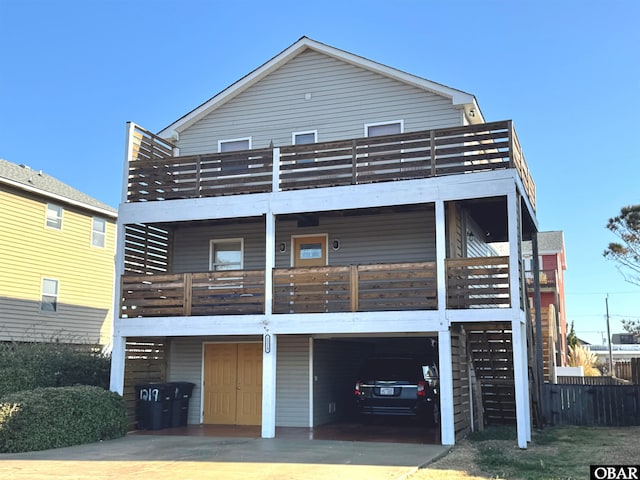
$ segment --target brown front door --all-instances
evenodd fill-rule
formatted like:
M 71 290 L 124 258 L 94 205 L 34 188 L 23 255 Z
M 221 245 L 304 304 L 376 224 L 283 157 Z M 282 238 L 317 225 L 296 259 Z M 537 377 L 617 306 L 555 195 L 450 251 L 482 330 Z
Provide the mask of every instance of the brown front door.
M 327 265 L 327 235 L 312 235 L 314 236 L 294 237 L 292 242 L 293 246 L 293 256 L 292 267 L 302 267 L 323 266 Z
M 212 424 L 261 425 L 262 386 L 262 346 L 258 343 L 218 343 L 220 344 L 205 344 L 203 423 Z

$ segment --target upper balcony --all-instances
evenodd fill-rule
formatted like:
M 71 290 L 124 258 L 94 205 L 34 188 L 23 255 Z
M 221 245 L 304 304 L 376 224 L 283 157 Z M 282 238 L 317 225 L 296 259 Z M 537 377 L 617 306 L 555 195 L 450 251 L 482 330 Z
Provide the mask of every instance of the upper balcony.
M 131 129 L 128 173 L 127 202 L 137 202 L 208 197 L 227 195 L 257 193 L 417 179 L 504 169 L 516 169 L 531 205 L 535 209 L 535 187 L 511 120 L 490 123 L 375 137 L 368 137 L 337 141 L 220 153 L 173 157 L 174 145 L 137 126 Z
M 558 273 L 556 269 L 552 269 L 539 270 L 539 285 L 542 290 L 556 290 L 559 288 L 558 281 Z M 533 289 L 535 284 L 534 282 L 535 276 L 533 271 L 527 270 L 525 273 L 526 283 L 528 289 Z

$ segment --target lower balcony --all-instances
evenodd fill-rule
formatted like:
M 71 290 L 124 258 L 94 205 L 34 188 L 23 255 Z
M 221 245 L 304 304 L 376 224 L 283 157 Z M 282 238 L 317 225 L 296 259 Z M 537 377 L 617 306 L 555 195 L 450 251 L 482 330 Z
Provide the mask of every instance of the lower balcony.
M 273 269 L 272 311 L 276 314 L 432 310 L 438 309 L 436 263 L 432 262 Z M 265 314 L 265 270 L 230 270 L 212 272 L 145 275 L 123 275 L 121 279 L 121 318 L 148 317 Z M 458 309 L 483 308 L 507 308 L 511 306 L 509 257 L 480 257 L 447 260 L 447 308 Z

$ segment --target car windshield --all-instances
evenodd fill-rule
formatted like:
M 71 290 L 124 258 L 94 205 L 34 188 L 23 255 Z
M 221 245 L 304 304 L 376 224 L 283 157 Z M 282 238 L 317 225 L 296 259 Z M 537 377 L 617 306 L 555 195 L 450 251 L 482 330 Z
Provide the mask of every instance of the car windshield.
M 401 359 L 381 358 L 368 361 L 362 370 L 361 374 L 364 379 L 371 380 L 375 379 L 382 380 L 396 380 L 417 381 L 421 375 L 416 362 L 411 359 Z

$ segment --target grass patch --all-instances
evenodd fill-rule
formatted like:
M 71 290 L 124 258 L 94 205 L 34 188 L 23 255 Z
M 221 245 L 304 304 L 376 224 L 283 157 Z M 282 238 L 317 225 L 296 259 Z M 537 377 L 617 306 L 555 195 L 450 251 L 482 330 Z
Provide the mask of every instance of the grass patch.
M 640 433 L 640 427 L 591 427 L 557 426 L 534 432 L 528 448 L 523 450 L 517 447 L 516 430 L 512 427 L 493 427 L 471 435 L 457 444 L 448 455 L 416 473 L 410 480 L 433 480 L 441 478 L 453 478 L 472 479 L 496 478 L 500 479 L 543 480 L 568 480 L 589 478 L 589 466 L 593 464 L 618 464 L 631 465 L 640 463 L 640 450 L 637 444 Z

